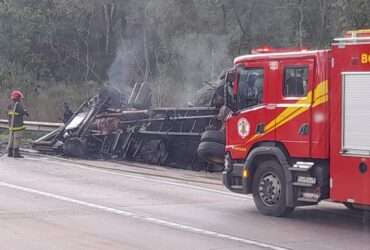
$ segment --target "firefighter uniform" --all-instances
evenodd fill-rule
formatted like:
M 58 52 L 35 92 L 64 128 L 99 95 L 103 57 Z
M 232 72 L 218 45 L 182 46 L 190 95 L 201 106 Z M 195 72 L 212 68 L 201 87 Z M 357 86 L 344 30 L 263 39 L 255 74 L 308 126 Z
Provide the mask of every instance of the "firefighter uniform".
M 21 102 L 21 98 L 24 96 L 20 92 L 15 94 L 11 96 L 12 102 L 8 107 L 8 119 L 9 131 L 8 152 L 8 156 L 11 157 L 21 158 L 20 152 L 19 150 L 21 142 L 25 128 L 24 123 L 24 116 L 28 114 Z

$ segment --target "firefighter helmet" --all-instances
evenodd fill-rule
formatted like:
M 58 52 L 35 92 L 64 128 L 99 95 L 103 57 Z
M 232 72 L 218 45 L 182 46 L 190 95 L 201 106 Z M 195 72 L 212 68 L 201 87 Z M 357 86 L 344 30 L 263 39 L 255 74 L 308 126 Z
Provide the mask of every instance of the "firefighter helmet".
M 10 96 L 12 100 L 18 100 L 24 98 L 24 96 L 22 92 L 18 90 L 14 90 L 13 92 L 12 90 L 11 96 Z

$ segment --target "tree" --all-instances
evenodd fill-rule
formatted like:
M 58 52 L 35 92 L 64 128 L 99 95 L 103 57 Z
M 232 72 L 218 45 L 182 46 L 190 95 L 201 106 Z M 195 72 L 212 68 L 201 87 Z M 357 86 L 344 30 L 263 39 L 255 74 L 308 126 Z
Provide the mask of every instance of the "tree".
M 163 96 L 158 103 L 168 105 L 183 101 L 206 81 L 217 76 L 222 69 L 231 66 L 233 58 L 258 46 L 323 48 L 329 45 L 332 38 L 341 34 L 344 30 L 370 27 L 370 2 L 366 0 L 273 0 L 86 0 L 0 0 L 0 79 L 10 79 L 17 78 L 21 81 L 64 81 L 81 83 L 88 81 L 105 82 L 109 81 L 128 93 L 135 81 L 151 81 L 154 88 L 161 89 L 157 94 Z M 165 90 L 169 90 L 173 95 L 164 95 Z

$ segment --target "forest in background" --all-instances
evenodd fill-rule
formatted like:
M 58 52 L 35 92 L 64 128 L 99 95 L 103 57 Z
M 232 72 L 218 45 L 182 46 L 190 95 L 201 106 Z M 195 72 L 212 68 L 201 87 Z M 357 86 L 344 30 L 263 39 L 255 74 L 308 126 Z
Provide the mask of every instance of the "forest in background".
M 26 93 L 26 103 L 29 107 L 32 120 L 56 121 L 61 118 L 61 108 L 64 101 L 69 102 L 75 107 L 83 100 L 96 92 L 99 87 L 108 82 L 127 94 L 135 82 L 148 81 L 155 92 L 153 101 L 156 106 L 176 106 L 185 104 L 203 82 L 216 78 L 223 69 L 231 66 L 234 57 L 249 52 L 251 48 L 266 45 L 281 47 L 327 48 L 332 38 L 342 34 L 346 30 L 361 28 L 370 28 L 370 1 L 366 0 L 0 0 L 0 113 L 6 105 L 10 90 L 17 87 Z

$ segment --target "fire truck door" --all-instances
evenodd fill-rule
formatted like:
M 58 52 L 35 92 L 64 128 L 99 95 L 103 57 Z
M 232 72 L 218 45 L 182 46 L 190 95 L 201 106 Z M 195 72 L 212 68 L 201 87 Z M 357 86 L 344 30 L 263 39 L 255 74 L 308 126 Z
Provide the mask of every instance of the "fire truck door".
M 227 145 L 226 149 L 231 153 L 233 159 L 245 159 L 248 152 L 258 140 L 263 140 L 270 141 L 274 140 L 274 133 L 272 133 L 274 126 L 270 125 L 274 111 L 267 108 L 270 101 L 271 94 L 268 90 L 269 84 L 269 76 L 266 62 L 254 62 L 239 68 L 239 85 L 237 98 L 238 100 L 238 109 L 227 121 L 226 131 L 227 137 Z
M 311 110 L 312 98 L 311 91 L 313 86 L 314 74 L 314 59 L 301 59 L 299 60 L 284 60 L 280 61 L 279 74 L 279 78 L 276 91 L 277 95 L 277 115 L 275 119 L 276 133 L 276 139 L 283 143 L 292 157 L 310 157 L 311 147 L 310 139 L 311 135 Z

